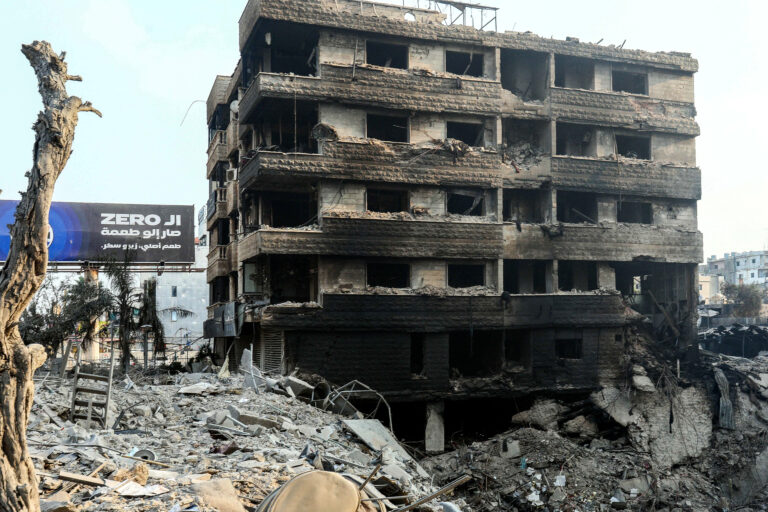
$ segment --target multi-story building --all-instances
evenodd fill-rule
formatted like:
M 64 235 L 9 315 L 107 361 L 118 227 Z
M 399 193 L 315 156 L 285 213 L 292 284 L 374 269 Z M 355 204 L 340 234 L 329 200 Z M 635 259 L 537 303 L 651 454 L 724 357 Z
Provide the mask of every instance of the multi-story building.
M 721 289 L 724 282 L 723 276 L 717 275 L 709 275 L 701 273 L 698 277 L 699 281 L 699 302 L 709 305 L 712 304 L 722 304 L 724 301 L 724 297 L 721 292 Z
M 539 390 L 585 392 L 619 371 L 627 318 L 625 300 L 662 327 L 667 313 L 687 341 L 696 334 L 697 264 L 702 260 L 702 236 L 697 230 L 697 203 L 702 189 L 695 154 L 694 76 L 698 61 L 683 53 L 656 53 L 539 37 L 530 33 L 496 32 L 452 24 L 443 12 L 352 0 L 249 0 L 239 23 L 240 62 L 231 76 L 217 76 L 208 100 L 210 200 L 208 206 L 210 311 L 206 328 L 221 355 L 233 346 L 236 361 L 242 349 L 253 345 L 256 362 L 265 370 L 315 372 L 338 384 L 357 378 L 380 391 L 413 422 L 419 409 L 452 425 L 471 418 L 479 397 L 503 401 Z M 496 10 L 471 7 L 481 11 L 468 19 L 493 19 Z M 471 9 L 463 2 L 435 2 L 445 9 Z
M 768 251 L 762 251 L 738 252 L 727 253 L 721 258 L 714 256 L 710 256 L 705 264 L 701 265 L 701 274 L 713 276 L 722 276 L 725 282 L 732 284 L 758 284 L 763 285 L 768 283 Z

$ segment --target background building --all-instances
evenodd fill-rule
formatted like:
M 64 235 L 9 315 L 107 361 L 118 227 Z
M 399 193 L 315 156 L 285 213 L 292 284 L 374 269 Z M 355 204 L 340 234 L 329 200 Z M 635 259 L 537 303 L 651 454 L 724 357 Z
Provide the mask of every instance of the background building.
M 623 299 L 665 329 L 664 309 L 686 342 L 695 337 L 698 263 L 702 260 L 702 238 L 697 229 L 697 202 L 701 193 L 700 171 L 696 166 L 695 139 L 700 130 L 695 120 L 693 76 L 699 64 L 686 53 L 654 53 L 544 38 L 528 33 L 482 31 L 462 25 L 447 26 L 441 12 L 346 0 L 250 0 L 240 20 L 240 62 L 231 76 L 217 76 L 208 100 L 209 141 L 207 226 L 210 244 L 207 275 L 211 305 L 205 335 L 215 337 L 218 354 L 254 346 L 256 363 L 269 372 L 301 368 L 340 383 L 360 378 L 411 414 L 445 418 L 450 432 L 486 400 L 511 400 L 538 390 L 576 392 L 597 388 L 600 379 L 618 375 L 627 319 Z
M 722 276 L 725 282 L 733 284 L 765 284 L 768 280 L 768 251 L 758 251 L 725 253 L 723 257 L 710 256 L 705 264 L 701 266 L 701 273 L 705 275 L 716 276 Z

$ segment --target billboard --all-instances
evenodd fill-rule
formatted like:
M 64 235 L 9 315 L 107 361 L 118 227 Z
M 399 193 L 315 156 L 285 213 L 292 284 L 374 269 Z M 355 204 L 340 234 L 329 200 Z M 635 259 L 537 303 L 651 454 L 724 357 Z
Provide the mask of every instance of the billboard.
M 113 204 L 107 203 L 78 203 L 52 202 L 49 219 L 50 228 L 48 238 L 49 262 L 70 262 L 97 261 L 106 257 L 122 258 L 126 251 L 130 251 L 136 263 L 194 263 L 194 206 Z M 0 261 L 4 261 L 9 253 L 10 237 L 8 225 L 13 224 L 18 201 L 2 200 L 0 204 Z

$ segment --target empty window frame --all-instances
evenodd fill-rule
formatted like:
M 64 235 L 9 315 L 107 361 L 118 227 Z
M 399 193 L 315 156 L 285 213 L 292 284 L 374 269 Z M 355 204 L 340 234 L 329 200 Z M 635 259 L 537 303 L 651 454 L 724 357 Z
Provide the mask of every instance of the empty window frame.
M 366 62 L 371 65 L 403 69 L 408 69 L 409 61 L 409 48 L 405 45 L 387 43 L 375 41 L 366 41 Z
M 454 288 L 467 288 L 475 286 L 485 286 L 485 265 L 481 263 L 479 264 L 448 264 L 448 286 Z
M 500 58 L 500 71 L 502 87 L 525 100 L 541 100 L 547 97 L 548 59 L 548 54 L 529 51 L 501 49 Z
M 556 357 L 560 359 L 573 359 L 575 360 L 582 359 L 583 353 L 583 342 L 582 338 L 564 338 L 555 340 L 555 347 Z
M 594 88 L 594 63 L 588 59 L 558 55 L 555 55 L 555 86 L 558 87 L 582 89 L 586 89 L 590 90 Z
M 229 219 L 219 219 L 216 223 L 217 245 L 222 246 L 229 245 L 230 241 L 230 232 Z
M 653 220 L 652 207 L 651 203 L 643 202 L 639 202 L 617 201 L 617 221 L 624 223 L 651 224 Z
M 478 192 L 475 194 L 467 192 L 454 191 L 456 192 L 448 192 L 447 197 L 447 212 L 450 214 L 473 216 L 483 216 L 485 208 L 484 192 Z
M 178 319 L 178 311 L 174 310 L 172 310 L 171 313 L 171 322 L 176 322 Z
M 293 153 L 317 153 L 318 149 L 317 140 L 312 136 L 313 128 L 318 124 L 318 104 L 311 102 L 275 99 L 261 103 L 262 118 L 256 121 L 254 125 L 255 142 L 259 149 Z
M 507 364 L 529 366 L 531 359 L 531 338 L 532 334 L 530 330 L 524 329 L 515 329 L 505 331 L 504 336 L 504 359 Z
M 483 146 L 484 138 L 484 127 L 482 123 L 473 123 L 457 122 L 447 121 L 447 138 L 459 140 L 470 146 L 477 147 Z
M 566 191 L 557 191 L 557 221 L 567 223 L 596 223 L 597 215 L 597 200 L 595 194 Z
M 647 160 L 651 160 L 651 141 L 650 137 L 644 137 L 624 135 L 615 135 L 617 153 L 623 157 Z
M 268 260 L 270 300 L 272 304 L 291 302 L 303 303 L 312 300 L 315 294 L 317 274 L 317 263 L 315 257 L 299 255 L 271 255 Z
M 474 53 L 455 51 L 446 51 L 446 72 L 461 75 L 479 77 L 483 77 L 484 61 L 484 55 L 481 53 Z
M 424 375 L 425 350 L 425 335 L 422 333 L 412 333 L 410 343 L 410 372 L 414 375 Z
M 503 283 L 504 291 L 514 294 L 542 294 L 547 293 L 547 274 L 549 262 L 544 260 L 504 260 L 503 267 Z
M 177 297 L 178 295 L 178 291 L 177 286 L 172 286 L 171 289 L 171 297 Z
M 567 156 L 595 156 L 595 133 L 594 128 L 588 126 L 564 123 L 557 123 L 556 128 L 556 154 Z
M 366 125 L 367 133 L 367 137 L 392 142 L 407 143 L 409 138 L 409 121 L 407 116 L 396 116 L 372 114 L 367 114 L 367 120 Z
M 311 194 L 278 192 L 269 192 L 262 195 L 262 203 L 263 207 L 262 216 L 263 223 L 272 227 L 281 228 L 300 227 L 311 223 L 316 220 L 317 210 L 317 205 L 315 195 Z
M 383 263 L 373 262 L 367 264 L 367 285 L 371 287 L 406 288 L 410 287 L 410 265 L 399 263 Z
M 533 190 L 517 189 L 513 190 L 507 189 L 503 191 L 503 216 L 505 222 L 534 223 L 538 223 L 543 222 L 543 213 L 544 191 L 540 190 Z
M 229 277 L 225 276 L 220 276 L 214 278 L 209 284 L 209 298 L 210 304 L 222 303 L 229 301 Z
M 631 72 L 614 70 L 612 73 L 612 89 L 616 92 L 625 92 L 633 94 L 644 95 L 648 95 L 648 78 L 646 73 Z
M 504 344 L 502 339 L 503 335 L 502 331 L 457 331 L 449 333 L 449 366 L 455 377 L 475 377 L 493 375 L 501 371 L 504 358 Z
M 558 288 L 562 291 L 588 291 L 597 289 L 597 266 L 596 262 L 560 260 L 558 263 Z
M 369 188 L 367 188 L 366 193 L 366 207 L 368 211 L 375 212 L 402 212 L 409 210 L 409 199 L 407 190 Z

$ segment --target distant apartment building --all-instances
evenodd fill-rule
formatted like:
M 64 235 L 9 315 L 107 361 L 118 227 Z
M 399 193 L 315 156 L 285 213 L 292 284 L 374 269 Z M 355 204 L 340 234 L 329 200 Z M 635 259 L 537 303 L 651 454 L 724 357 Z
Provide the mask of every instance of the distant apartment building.
M 725 282 L 732 284 L 763 284 L 768 283 L 768 250 L 758 251 L 725 253 L 723 257 L 711 256 L 708 258 L 705 264 L 701 265 L 700 273 L 704 275 L 715 276 L 722 276 Z
M 207 171 L 210 197 L 207 205 L 209 312 L 205 330 L 220 356 L 231 350 L 230 362 L 252 345 L 256 364 L 266 371 L 307 370 L 340 384 L 356 378 L 381 391 L 392 403 L 443 410 L 449 422 L 465 414 L 468 398 L 509 399 L 537 391 L 582 391 L 595 389 L 601 378 L 619 374 L 628 304 L 662 328 L 669 316 L 687 341 L 695 339 L 698 264 L 702 259 L 702 236 L 697 227 L 697 203 L 701 194 L 701 172 L 696 166 L 694 84 L 697 61 L 687 54 L 649 52 L 454 25 L 439 11 L 349 0 L 249 0 L 238 25 L 241 60 L 232 75 L 216 77 L 207 104 L 209 136 Z M 442 8 L 474 8 L 465 3 L 445 1 Z

